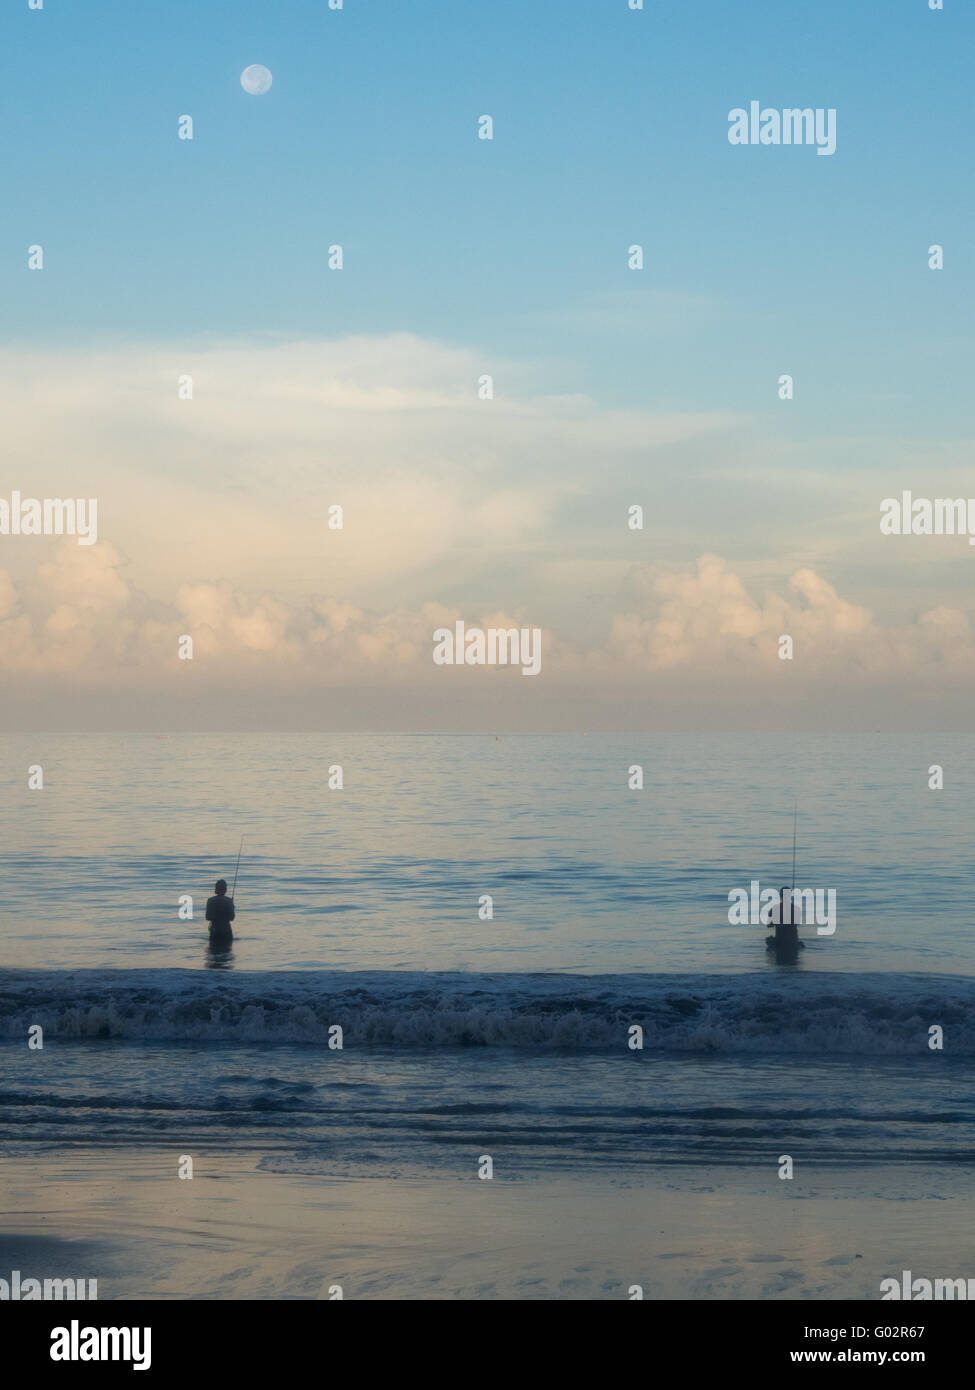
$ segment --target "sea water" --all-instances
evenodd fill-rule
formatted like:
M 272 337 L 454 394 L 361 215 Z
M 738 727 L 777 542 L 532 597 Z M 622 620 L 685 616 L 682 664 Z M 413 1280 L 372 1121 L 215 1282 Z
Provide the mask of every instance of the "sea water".
M 966 1079 L 975 1050 L 975 959 L 971 906 L 975 877 L 967 835 L 975 793 L 975 740 L 962 736 L 921 737 L 204 735 L 8 736 L 3 741 L 0 1133 L 4 1150 L 214 1145 L 250 1152 L 264 1168 L 337 1174 L 466 1172 L 481 1151 L 500 1155 L 510 1176 L 529 1178 L 545 1171 L 637 1171 L 647 1163 L 767 1164 L 793 1150 L 822 1164 L 942 1162 L 964 1172 L 975 1154 Z M 728 893 L 751 882 L 790 883 L 793 805 L 798 803 L 798 886 L 836 891 L 836 933 L 820 939 L 812 929 L 797 964 L 780 966 L 765 950 L 765 929 L 728 924 Z M 217 876 L 231 877 L 243 833 L 233 952 L 210 953 L 202 910 Z M 40 764 L 44 789 L 28 790 L 27 766 Z M 43 1050 L 27 1048 L 28 1028 L 43 1027 Z M 943 790 L 930 789 L 933 764 L 943 767 Z M 632 767 L 642 767 L 643 790 L 630 789 Z

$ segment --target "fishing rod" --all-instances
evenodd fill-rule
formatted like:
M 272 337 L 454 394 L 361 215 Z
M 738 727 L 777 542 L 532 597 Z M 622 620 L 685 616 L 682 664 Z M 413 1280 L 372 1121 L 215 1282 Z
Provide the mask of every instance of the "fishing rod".
M 242 851 L 245 836 L 242 833 L 235 869 L 232 891 L 230 896 L 232 900 L 234 899 L 237 879 Z
M 792 890 L 795 891 L 796 864 L 797 828 L 797 802 L 794 806 L 794 829 L 793 850 L 792 873 Z

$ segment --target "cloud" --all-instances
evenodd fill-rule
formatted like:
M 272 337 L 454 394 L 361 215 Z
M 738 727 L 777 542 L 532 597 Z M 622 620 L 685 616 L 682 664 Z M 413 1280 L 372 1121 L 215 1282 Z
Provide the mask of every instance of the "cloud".
M 633 611 L 613 618 L 608 646 L 624 670 L 662 671 L 677 669 L 717 678 L 729 670 L 750 671 L 756 686 L 780 663 L 779 638 L 792 637 L 796 669 L 818 677 L 829 670 L 840 692 L 845 680 L 864 672 L 880 677 L 922 675 L 934 660 L 962 673 L 975 670 L 975 649 L 968 617 L 959 610 L 941 607 L 921 613 L 913 623 L 885 626 L 866 608 L 844 600 L 830 583 L 809 567 L 799 569 L 788 578 L 786 593 L 767 592 L 761 600 L 754 598 L 721 557 L 708 553 L 698 558 L 694 571 L 662 572 L 639 570 L 632 576 L 635 589 L 651 612 Z
M 120 556 L 110 543 L 82 548 L 67 540 L 57 543 L 54 560 L 40 563 L 28 584 L 16 584 L 8 572 L 0 570 L 0 669 L 8 673 L 86 673 L 96 681 L 126 658 L 140 622 L 133 610 L 133 593 L 119 572 Z
M 99 503 L 99 544 L 80 548 L 72 538 L 0 537 L 0 669 L 21 687 L 73 704 L 77 691 L 195 691 L 219 713 L 223 689 L 278 692 L 368 685 L 389 692 L 389 709 L 402 689 L 469 691 L 478 674 L 432 666 L 432 632 L 459 619 L 481 626 L 531 626 L 543 629 L 542 689 L 631 689 L 732 690 L 749 703 L 771 699 L 769 676 L 789 670 L 829 681 L 838 708 L 855 683 L 965 682 L 973 671 L 973 637 L 967 612 L 953 601 L 960 566 L 972 563 L 964 538 L 938 538 L 939 550 L 878 533 L 878 500 L 898 490 L 875 457 L 860 475 L 845 455 L 839 480 L 821 467 L 822 448 L 790 449 L 732 414 L 611 410 L 550 380 L 540 389 L 535 367 L 472 349 L 396 334 L 331 341 L 215 343 L 52 352 L 0 351 L 0 398 L 7 434 L 7 486 L 32 496 L 96 496 Z M 953 495 L 949 450 L 924 463 L 945 475 L 944 495 Z M 627 529 L 627 507 L 637 501 L 646 507 L 646 531 Z M 476 382 L 487 372 L 495 379 L 495 399 L 479 400 Z M 178 661 L 179 638 L 194 637 L 194 662 Z M 778 659 L 779 636 L 795 640 L 794 663 Z M 193 400 L 178 399 L 177 381 L 193 379 Z M 343 507 L 343 529 L 329 527 L 329 507 Z
M 496 556 L 507 555 L 503 579 L 515 586 L 547 545 L 579 549 L 589 517 L 568 514 L 616 471 L 629 471 L 633 456 L 712 436 L 733 420 L 729 415 L 607 410 L 583 395 L 539 391 L 529 365 L 400 333 L 329 341 L 220 343 L 52 352 L 0 350 L 0 406 L 4 414 L 8 485 L 32 496 L 96 496 L 99 503 L 99 533 L 132 562 L 135 583 L 168 602 L 182 585 L 230 583 L 239 589 L 265 587 L 294 600 L 316 587 L 382 603 L 383 589 L 420 604 L 436 591 L 497 569 Z M 478 380 L 487 373 L 495 379 L 494 399 L 478 399 Z M 329 507 L 344 508 L 344 530 L 328 529 Z M 191 378 L 193 399 L 179 400 L 178 382 Z M 22 546 L 12 564 L 30 564 Z
M 763 697 L 770 672 L 780 670 L 779 641 L 786 634 L 793 638 L 795 671 L 819 679 L 827 672 L 837 697 L 860 679 L 922 678 L 933 669 L 969 680 L 975 668 L 975 643 L 967 614 L 943 605 L 923 612 L 909 625 L 883 626 L 866 608 L 850 603 L 810 567 L 796 570 L 781 592 L 769 591 L 757 599 L 718 555 L 702 554 L 692 569 L 633 571 L 631 610 L 608 616 L 605 635 L 588 645 L 537 613 L 437 603 L 377 610 L 335 595 L 310 595 L 295 603 L 269 593 L 249 595 L 226 583 L 182 585 L 170 606 L 149 600 L 123 578 L 124 562 L 109 544 L 77 550 L 66 543 L 53 561 L 39 565 L 32 583 L 19 587 L 0 570 L 0 669 L 12 676 L 58 673 L 79 676 L 87 687 L 155 688 L 184 667 L 176 655 L 181 637 L 194 638 L 193 676 L 217 690 L 229 683 L 270 691 L 300 686 L 337 687 L 365 682 L 391 690 L 416 684 L 444 688 L 445 672 L 432 664 L 433 632 L 458 620 L 482 627 L 538 626 L 543 630 L 543 677 L 553 684 L 638 682 L 649 673 L 680 677 L 688 684 L 713 683 L 730 674 Z

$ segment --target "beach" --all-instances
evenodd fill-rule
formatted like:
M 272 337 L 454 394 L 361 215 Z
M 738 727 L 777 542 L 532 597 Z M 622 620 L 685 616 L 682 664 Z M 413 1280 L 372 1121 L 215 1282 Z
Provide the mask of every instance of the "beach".
M 644 738 L 638 753 L 657 778 L 642 800 L 625 790 L 625 737 L 348 741 L 340 754 L 362 784 L 312 815 L 310 769 L 337 756 L 323 738 L 224 739 L 63 738 L 53 770 L 73 785 L 9 825 L 3 853 L 12 884 L 0 981 L 0 1277 L 97 1278 L 100 1299 L 330 1298 L 558 1299 L 713 1299 L 878 1299 L 883 1278 L 968 1276 L 973 1120 L 968 1084 L 975 1051 L 975 984 L 965 903 L 972 862 L 957 819 L 907 785 L 890 740 L 812 739 L 755 774 L 756 741 Z M 797 768 L 822 800 L 800 811 L 799 862 L 814 884 L 836 889 L 836 933 L 802 929 L 808 947 L 790 967 L 775 963 L 759 926 L 728 921 L 729 893 L 753 879 L 787 881 L 792 822 L 771 823 L 772 847 L 760 844 L 770 776 L 780 802 Z M 232 953 L 208 952 L 204 923 L 177 915 L 182 893 L 208 889 L 198 843 L 210 811 L 207 790 L 223 768 L 253 845 L 243 856 Z M 740 786 L 736 817 L 717 814 L 714 787 Z M 138 766 L 140 783 L 107 782 L 104 768 Z M 306 801 L 298 831 L 286 822 L 293 786 Z M 871 855 L 882 842 L 896 882 L 877 874 Z M 477 917 L 481 889 L 493 897 L 494 918 Z M 956 811 L 972 797 L 967 782 L 952 791 Z M 693 855 L 683 841 L 689 823 L 701 839 Z
M 0 1166 L 5 1209 L 0 1268 L 38 1276 L 98 1278 L 98 1299 L 331 1299 L 338 1284 L 345 1299 L 629 1299 L 636 1284 L 646 1299 L 879 1299 L 880 1280 L 907 1269 L 928 1277 L 969 1267 L 971 1206 L 953 1171 L 810 1171 L 800 1183 L 733 1174 L 702 1167 L 660 1170 L 608 1180 L 511 1181 L 504 1179 L 334 1179 L 263 1172 L 251 1161 L 201 1154 L 192 1181 L 175 1178 L 175 1153 L 164 1175 L 162 1160 L 119 1151 L 110 1156 L 82 1154 L 25 1168 L 8 1160 Z

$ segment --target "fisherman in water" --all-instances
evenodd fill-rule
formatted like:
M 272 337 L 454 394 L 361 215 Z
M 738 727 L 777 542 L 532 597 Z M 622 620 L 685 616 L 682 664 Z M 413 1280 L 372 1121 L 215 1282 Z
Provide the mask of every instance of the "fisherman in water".
M 215 883 L 215 895 L 210 897 L 207 901 L 205 916 L 210 925 L 210 942 L 229 943 L 234 939 L 231 924 L 235 916 L 233 899 L 227 896 L 227 885 L 225 880 L 221 879 Z

